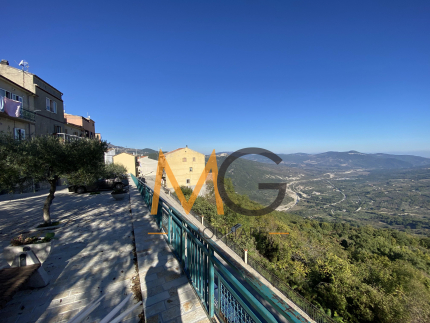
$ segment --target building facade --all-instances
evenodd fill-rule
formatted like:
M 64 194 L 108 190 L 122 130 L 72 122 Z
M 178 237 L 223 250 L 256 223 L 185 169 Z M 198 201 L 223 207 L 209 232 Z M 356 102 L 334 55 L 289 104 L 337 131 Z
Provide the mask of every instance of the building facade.
M 136 156 L 128 153 L 121 153 L 113 156 L 113 163 L 116 164 L 121 164 L 125 166 L 127 170 L 127 172 L 132 174 L 136 177 L 138 173 L 137 169 L 138 165 Z
M 62 96 L 63 94 L 58 90 L 36 75 L 10 66 L 8 61 L 2 60 L 0 63 L 0 75 L 34 94 L 34 108 L 33 110 L 35 114 L 35 135 L 42 135 L 60 133 L 64 132 L 64 125 L 65 121 L 64 116 L 64 110 Z
M 82 128 L 84 132 L 84 137 L 90 138 L 91 139 L 96 138 L 95 129 L 95 121 L 89 118 L 90 117 L 86 118 L 81 116 L 65 113 L 64 115 L 66 120 L 66 124 L 70 125 L 71 124 L 76 126 L 83 127 Z
M 24 88 L 12 81 L 0 75 L 0 132 L 12 134 L 17 139 L 24 139 L 29 136 L 33 136 L 35 133 L 35 122 L 34 103 L 35 95 L 30 91 Z
M 115 148 L 111 148 L 107 150 L 108 151 L 104 153 L 104 156 L 105 164 L 109 164 L 113 163 L 113 156 L 117 155 L 116 154 L 116 152 Z
M 169 165 L 179 185 L 182 186 L 194 187 L 197 183 L 205 167 L 205 155 L 186 147 L 184 148 L 180 148 L 170 152 L 164 154 Z M 166 188 L 173 188 L 170 179 L 166 175 Z

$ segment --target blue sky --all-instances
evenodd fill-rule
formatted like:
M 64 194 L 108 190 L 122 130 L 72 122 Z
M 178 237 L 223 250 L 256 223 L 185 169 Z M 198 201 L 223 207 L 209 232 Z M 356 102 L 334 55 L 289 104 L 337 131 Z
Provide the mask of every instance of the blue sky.
M 246 147 L 262 147 L 278 153 L 358 150 L 364 152 L 430 152 L 430 1 L 258 1 L 123 1 L 119 2 L 93 1 L 32 1 L 20 2 L 7 0 L 2 17 L 3 44 L 0 51 L 0 59 L 8 59 L 13 66 L 23 58 L 30 63 L 30 72 L 38 75 L 64 93 L 63 97 L 68 113 L 90 115 L 104 139 L 114 144 L 130 147 L 170 150 L 187 145 L 191 148 L 206 153 L 212 151 L 231 151 Z

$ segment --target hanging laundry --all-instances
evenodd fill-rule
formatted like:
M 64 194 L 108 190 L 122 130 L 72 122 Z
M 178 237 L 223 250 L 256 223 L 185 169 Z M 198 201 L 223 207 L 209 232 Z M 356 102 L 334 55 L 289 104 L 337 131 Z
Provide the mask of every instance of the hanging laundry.
M 0 112 L 3 112 L 4 106 L 4 96 L 1 96 L 0 94 Z
M 4 112 L 10 116 L 15 117 L 20 117 L 21 113 L 21 109 L 22 103 L 18 101 L 13 100 L 8 98 L 4 98 Z

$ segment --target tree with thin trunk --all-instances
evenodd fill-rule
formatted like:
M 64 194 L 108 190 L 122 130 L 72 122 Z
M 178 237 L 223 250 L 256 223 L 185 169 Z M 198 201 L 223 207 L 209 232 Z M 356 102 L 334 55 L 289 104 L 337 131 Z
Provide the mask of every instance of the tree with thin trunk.
M 17 140 L 8 135 L 0 135 L 0 157 L 2 157 L 0 164 L 0 170 L 4 175 L 0 176 L 0 185 L 3 189 L 6 187 L 10 189 L 19 182 L 31 179 L 37 182 L 47 181 L 50 185 L 50 190 L 43 207 L 43 219 L 45 224 L 51 224 L 50 207 L 55 197 L 57 183 L 60 178 L 79 174 L 82 179 L 87 183 L 94 181 L 104 172 L 104 163 L 103 161 L 104 153 L 107 149 L 107 144 L 105 141 L 82 139 L 66 142 L 54 136 L 45 136 L 35 137 L 25 140 Z

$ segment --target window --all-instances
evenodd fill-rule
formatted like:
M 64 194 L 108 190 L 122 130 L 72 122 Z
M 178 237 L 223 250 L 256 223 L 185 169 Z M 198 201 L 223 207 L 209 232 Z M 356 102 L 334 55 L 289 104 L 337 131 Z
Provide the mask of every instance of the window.
M 6 97 L 13 100 L 18 101 L 22 103 L 23 103 L 23 99 L 22 97 L 5 90 L 0 88 L 0 96 Z
M 20 96 L 13 94 L 12 93 L 12 98 L 13 100 L 21 102 L 21 105 L 23 102 L 23 98 Z M 20 106 L 22 107 L 22 105 Z
M 12 98 L 11 94 L 10 92 L 3 89 L 0 89 L 0 96 L 6 97 L 10 99 Z
M 190 184 L 190 179 L 187 179 L 186 182 L 188 184 Z
M 54 133 L 61 133 L 61 126 L 54 126 Z
M 195 156 L 194 158 L 193 156 L 193 162 L 197 161 L 196 160 Z
M 192 172 L 193 170 L 192 166 L 191 168 L 190 166 L 189 171 Z
M 14 129 L 14 136 L 16 140 L 21 140 L 25 139 L 25 129 L 15 128 Z
M 185 162 L 188 160 L 185 158 L 183 158 L 182 161 Z
M 67 134 L 68 132 L 67 128 L 66 130 L 65 128 L 64 133 Z
M 57 106 L 56 102 L 48 98 L 46 98 L 46 110 L 54 113 L 57 113 Z

